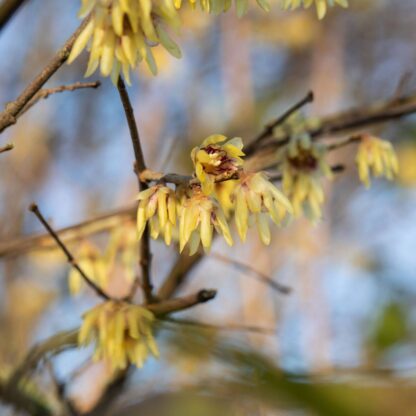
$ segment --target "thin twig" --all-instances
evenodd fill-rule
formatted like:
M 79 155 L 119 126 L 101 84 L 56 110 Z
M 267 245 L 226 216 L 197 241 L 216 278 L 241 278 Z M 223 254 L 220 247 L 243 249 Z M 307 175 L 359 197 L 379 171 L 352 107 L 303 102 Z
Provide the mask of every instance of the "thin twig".
M 78 264 L 75 260 L 73 256 L 65 245 L 43 216 L 36 204 L 30 204 L 29 210 L 35 214 L 38 219 L 49 233 L 56 243 L 61 249 L 67 258 L 68 263 L 77 270 L 87 284 L 101 297 L 108 300 L 112 298 L 108 295 L 88 277 L 82 268 Z
M 26 0 L 4 0 L 0 6 L 0 32 L 23 4 L 24 4 Z
M 6 144 L 5 146 L 1 147 L 0 148 L 0 153 L 3 153 L 11 150 L 15 147 L 14 146 L 13 144 Z
M 210 256 L 224 263 L 229 264 L 245 272 L 249 272 L 253 278 L 266 284 L 278 292 L 282 294 L 288 294 L 293 290 L 289 287 L 281 284 L 277 282 L 271 278 L 267 275 L 257 270 L 246 264 L 241 262 L 222 255 L 218 253 L 212 252 Z
M 176 324 L 195 327 L 199 329 L 216 330 L 226 331 L 247 332 L 258 333 L 266 335 L 276 335 L 276 330 L 272 328 L 267 328 L 255 326 L 251 326 L 235 324 L 222 324 L 224 325 L 206 323 L 192 320 L 184 319 L 177 319 L 168 317 L 163 319 L 163 321 Z
M 94 82 L 78 82 L 73 84 L 65 85 L 60 86 L 48 89 L 41 89 L 26 105 L 21 111 L 18 115 L 17 118 L 24 114 L 38 102 L 42 99 L 47 99 L 51 95 L 68 91 L 73 91 L 83 89 L 91 89 L 89 88 L 96 89 L 102 84 L 99 80 Z
M 131 206 L 111 211 L 95 217 L 89 220 L 78 223 L 55 231 L 65 243 L 78 240 L 87 236 L 103 232 L 119 226 L 123 222 L 135 216 L 136 212 L 136 207 Z M 57 246 L 49 233 L 45 233 L 38 235 L 21 237 L 13 240 L 4 241 L 0 242 L 0 258 L 7 257 L 13 257 L 27 252 L 31 250 L 53 249 Z
M 140 174 L 146 170 L 146 166 L 136 121 L 134 116 L 134 112 L 123 79 L 119 77 L 117 85 L 120 97 L 125 114 L 129 129 L 135 157 L 135 170 L 137 175 L 139 190 L 142 191 L 147 189 L 147 183 L 140 179 Z M 152 292 L 153 291 L 153 287 L 151 279 L 151 263 L 152 255 L 150 249 L 150 234 L 148 225 L 146 225 L 140 244 L 140 260 L 139 260 L 142 273 L 142 281 L 141 285 L 146 302 L 150 303 L 154 300 Z M 136 278 L 136 282 L 133 284 L 130 296 L 132 298 L 139 283 Z
M 312 91 L 309 91 L 306 96 L 296 103 L 275 120 L 270 123 L 266 125 L 262 132 L 256 137 L 253 140 L 245 149 L 245 153 L 248 155 L 253 153 L 258 145 L 265 139 L 270 136 L 275 128 L 283 123 L 293 114 L 301 108 L 314 100 L 314 96 Z
M 270 181 L 275 182 L 279 182 L 281 181 L 283 177 L 281 173 L 279 172 L 275 173 L 271 172 L 272 173 L 268 173 L 268 177 Z M 344 171 L 345 171 L 345 165 L 341 164 L 337 164 L 332 166 L 331 167 L 331 171 L 334 173 L 340 173 Z
M 18 115 L 35 95 L 58 69 L 63 65 L 68 58 L 75 41 L 90 20 L 86 18 L 58 52 L 55 55 L 44 69 L 40 73 L 24 90 L 14 101 L 10 102 L 5 106 L 5 110 L 0 115 L 0 133 L 10 126 L 16 123 Z
M 334 143 L 332 143 L 326 146 L 326 150 L 329 151 L 337 150 L 338 149 L 349 145 L 355 143 L 359 142 L 361 140 L 361 136 L 359 135 L 355 135 L 343 140 L 339 141 Z

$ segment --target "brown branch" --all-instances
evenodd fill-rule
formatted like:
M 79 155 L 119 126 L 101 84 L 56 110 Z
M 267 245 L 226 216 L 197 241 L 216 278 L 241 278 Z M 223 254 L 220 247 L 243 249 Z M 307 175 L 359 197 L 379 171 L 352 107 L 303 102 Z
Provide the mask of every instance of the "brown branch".
M 82 268 L 78 264 L 68 249 L 43 216 L 40 211 L 36 204 L 30 204 L 29 210 L 35 214 L 38 219 L 49 233 L 56 243 L 61 249 L 66 256 L 69 264 L 77 270 L 87 284 L 101 297 L 109 301 L 112 298 L 108 295 L 88 277 Z
M 281 284 L 277 282 L 267 275 L 257 270 L 246 264 L 241 262 L 222 255 L 214 252 L 210 253 L 210 257 L 212 257 L 226 264 L 232 265 L 236 268 L 245 272 L 249 272 L 253 278 L 269 286 L 274 290 L 282 294 L 288 294 L 291 292 L 291 288 Z
M 136 213 L 136 208 L 132 206 L 111 211 L 107 213 L 86 221 L 81 222 L 55 231 L 64 242 L 66 243 L 78 240 L 87 236 L 99 233 L 113 228 L 119 225 L 127 219 L 134 218 Z M 41 235 L 27 236 L 6 241 L 0 242 L 0 258 L 4 257 L 9 258 L 25 253 L 31 250 L 45 249 L 46 250 L 56 248 L 56 243 L 48 232 Z
M 26 392 L 25 392 L 16 385 L 10 385 L 0 381 L 0 401 L 7 405 L 12 405 L 15 409 L 23 411 L 28 414 L 32 416 L 48 416 L 53 414 L 51 409 L 42 401 L 37 398 L 32 396 Z
M 78 345 L 78 329 L 61 332 L 33 346 L 9 379 L 8 385 L 17 385 L 22 379 L 35 370 L 40 363 L 46 358 L 49 358 L 71 348 L 76 348 Z M 204 289 L 195 293 L 183 297 L 177 298 L 154 304 L 145 305 L 143 306 L 154 313 L 156 317 L 164 317 L 168 314 L 181 311 L 209 301 L 215 298 L 217 292 L 214 290 Z
M 65 85 L 60 86 L 48 89 L 42 89 L 36 93 L 36 94 L 25 106 L 21 111 L 16 118 L 18 118 L 25 113 L 31 108 L 39 101 L 43 99 L 47 99 L 51 95 L 59 93 L 73 91 L 83 89 L 97 89 L 101 84 L 100 80 L 93 82 L 77 82 L 73 84 Z
M 247 332 L 257 333 L 267 335 L 276 335 L 276 330 L 272 328 L 268 328 L 255 326 L 234 324 L 222 324 L 224 325 L 206 323 L 192 320 L 184 319 L 178 319 L 167 317 L 162 320 L 167 322 L 186 326 L 197 327 L 198 329 L 215 330 L 224 331 Z
M 0 6 L 0 31 L 1 31 L 18 10 L 25 2 L 27 0 L 3 0 L 2 4 Z
M 282 175 L 279 171 L 278 173 L 269 173 L 268 176 L 269 180 L 273 182 L 280 182 L 282 179 Z M 341 173 L 345 171 L 345 165 L 341 164 L 339 164 L 331 166 L 331 171 L 334 173 Z
M 177 291 L 184 281 L 189 272 L 203 259 L 203 255 L 201 251 L 193 256 L 190 256 L 186 253 L 180 254 L 171 269 L 164 281 L 158 292 L 157 297 L 162 300 L 168 299 Z
M 5 146 L 1 147 L 0 148 L 0 153 L 2 153 L 12 150 L 14 148 L 13 144 L 6 144 Z
M 64 45 L 55 55 L 44 69 L 40 73 L 25 89 L 14 101 L 10 102 L 5 106 L 5 110 L 0 115 L 0 133 L 10 126 L 16 123 L 18 116 L 24 108 L 50 78 L 65 62 L 69 56 L 74 43 L 78 36 L 85 27 L 89 20 L 87 17 Z
M 264 140 L 270 136 L 275 128 L 283 123 L 293 114 L 301 108 L 314 100 L 314 96 L 312 91 L 309 91 L 306 96 L 296 103 L 275 120 L 265 126 L 264 130 L 257 136 L 246 146 L 245 151 L 246 155 L 250 155 L 255 151 L 257 146 Z
M 135 157 L 135 170 L 137 175 L 139 190 L 142 191 L 147 189 L 147 183 L 140 179 L 140 174 L 146 170 L 146 166 L 136 121 L 134 116 L 134 112 L 124 82 L 120 76 L 117 84 L 118 90 L 125 114 L 129 129 Z M 150 249 L 150 234 L 148 225 L 146 225 L 140 244 L 140 265 L 142 273 L 142 283 L 141 285 L 146 302 L 150 303 L 154 300 L 152 292 L 153 290 L 153 286 L 151 280 L 151 263 L 152 255 Z M 132 292 L 130 296 L 134 296 L 133 290 L 140 285 L 136 282 L 132 288 Z

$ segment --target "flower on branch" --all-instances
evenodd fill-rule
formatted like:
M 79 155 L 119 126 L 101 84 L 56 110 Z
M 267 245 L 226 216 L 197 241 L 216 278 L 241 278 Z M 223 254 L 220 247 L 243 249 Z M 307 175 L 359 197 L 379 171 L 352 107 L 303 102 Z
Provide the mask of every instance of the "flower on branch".
M 305 214 L 313 221 L 319 220 L 322 216 L 322 205 L 324 202 L 324 194 L 321 183 L 321 177 L 332 179 L 333 175 L 330 167 L 325 158 L 326 152 L 323 146 L 313 143 L 308 135 L 304 134 L 293 138 L 292 139 L 281 155 L 283 159 L 282 172 L 283 176 L 282 181 L 283 192 L 288 196 L 292 204 L 295 217 Z
M 91 54 L 85 76 L 91 76 L 99 66 L 102 76 L 111 76 L 115 84 L 121 71 L 129 84 L 130 82 L 130 70 L 135 68 L 138 62 L 144 60 L 153 74 L 157 74 L 157 67 L 150 47 L 160 44 L 171 54 L 177 58 L 181 57 L 180 49 L 167 33 L 166 28 L 178 29 L 180 23 L 179 18 L 171 0 L 83 0 L 79 16 L 84 17 L 91 13 L 91 18 L 87 25 L 78 37 L 68 59 L 68 63 L 72 63 L 87 46 Z
M 215 191 L 214 186 L 216 181 L 229 179 L 236 175 L 241 168 L 243 161 L 241 157 L 245 155 L 242 150 L 243 146 L 242 139 L 237 137 L 229 140 L 223 135 L 216 134 L 208 137 L 203 141 L 202 145 L 193 149 L 191 153 L 191 157 L 194 164 L 196 176 L 201 183 L 203 193 L 210 195 Z
M 91 242 L 86 240 L 81 243 L 76 256 L 77 263 L 89 278 L 101 288 L 105 288 L 108 284 L 111 277 L 116 269 L 118 275 L 122 275 L 127 282 L 132 282 L 135 277 L 135 265 L 139 262 L 135 228 L 130 221 L 117 227 L 111 232 L 108 244 L 104 251 L 101 250 Z M 85 285 L 83 278 L 75 268 L 71 268 L 68 277 L 69 292 L 73 295 L 78 294 Z
M 137 214 L 137 219 L 138 239 L 142 237 L 147 221 L 149 221 L 150 227 L 150 234 L 153 239 L 157 239 L 161 233 L 163 234 L 166 245 L 170 245 L 172 237 L 172 231 L 176 224 L 178 204 L 177 198 L 175 192 L 167 186 L 159 184 L 151 187 L 150 188 L 139 193 L 137 198 L 139 202 Z
M 391 143 L 373 136 L 367 134 L 362 136 L 361 138 L 356 157 L 356 162 L 360 180 L 364 183 L 366 187 L 370 187 L 370 176 L 379 177 L 384 177 L 391 181 L 398 173 L 399 169 L 399 165 L 397 156 Z
M 77 262 L 80 267 L 90 279 L 100 287 L 104 287 L 107 285 L 109 277 L 107 263 L 99 248 L 89 241 L 83 241 L 77 251 Z M 79 293 L 84 285 L 84 281 L 83 278 L 75 268 L 71 268 L 68 275 L 68 284 L 71 295 L 75 295 Z
M 308 8 L 315 4 L 316 9 L 319 20 L 320 19 L 324 18 L 326 14 L 328 6 L 334 7 L 332 6 L 337 5 L 346 8 L 348 7 L 348 0 L 284 0 L 283 7 L 285 9 L 289 9 L 293 10 L 303 6 L 304 8 Z
M 235 203 L 235 221 L 238 233 L 242 241 L 245 241 L 250 218 L 250 214 L 253 214 L 258 230 L 261 239 L 264 244 L 269 245 L 271 238 L 268 222 L 269 215 L 276 225 L 280 225 L 285 217 L 292 212 L 292 207 L 289 201 L 267 178 L 263 172 L 249 173 L 240 173 L 240 180 L 234 191 L 233 196 Z
M 111 301 L 107 301 L 86 312 L 83 317 L 83 322 L 79 333 L 78 342 L 80 346 L 84 346 L 94 342 L 95 350 L 93 357 L 94 361 L 104 360 L 108 361 L 113 369 L 125 369 L 130 362 L 138 367 L 142 367 L 150 352 L 156 357 L 160 354 L 153 336 L 152 327 L 155 319 L 153 313 L 143 307 L 122 302 Z
M 189 243 L 189 247 L 190 255 L 196 254 L 201 242 L 204 249 L 208 251 L 211 247 L 213 232 L 214 228 L 220 234 L 222 234 L 227 244 L 231 246 L 233 242 L 225 215 L 220 206 L 210 197 L 204 194 L 198 184 L 191 187 L 184 197 L 180 208 L 179 227 L 179 239 L 180 251 L 182 252 L 185 246 Z

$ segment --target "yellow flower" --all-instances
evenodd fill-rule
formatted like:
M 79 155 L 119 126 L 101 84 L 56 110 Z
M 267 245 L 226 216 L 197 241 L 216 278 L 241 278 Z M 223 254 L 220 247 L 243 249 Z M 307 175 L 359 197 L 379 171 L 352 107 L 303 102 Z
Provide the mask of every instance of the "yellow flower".
M 304 213 L 313 221 L 319 220 L 322 216 L 322 211 L 321 207 L 324 202 L 324 193 L 320 181 L 321 176 L 330 179 L 333 177 L 331 169 L 325 159 L 325 148 L 311 142 L 310 137 L 306 135 L 301 136 L 293 138 L 283 152 L 282 179 L 282 185 L 283 191 L 289 198 L 293 207 L 295 217 L 298 217 Z
M 159 355 L 157 346 L 153 337 L 152 328 L 154 317 L 153 313 L 142 307 L 121 302 L 107 301 L 86 312 L 83 317 L 83 323 L 80 329 L 78 340 L 79 345 L 82 346 L 95 342 L 95 347 L 94 360 L 108 360 L 113 369 L 125 369 L 130 362 L 138 367 L 142 367 L 150 352 L 156 357 Z
M 182 252 L 186 244 L 189 242 L 190 255 L 195 254 L 199 247 L 200 243 L 207 252 L 210 248 L 214 229 L 220 234 L 222 234 L 227 243 L 231 246 L 233 242 L 225 215 L 220 206 L 218 206 L 214 200 L 204 194 L 199 186 L 193 186 L 190 190 L 190 195 L 185 197 L 180 208 L 179 227 L 179 235 L 180 251 Z
M 393 180 L 398 173 L 399 169 L 398 159 L 391 143 L 370 135 L 363 135 L 359 145 L 356 160 L 360 180 L 364 183 L 366 187 L 370 187 L 370 176 L 372 175 L 376 177 L 385 177 L 389 180 Z
M 177 209 L 178 204 L 175 192 L 167 186 L 161 184 L 150 187 L 150 188 L 139 193 L 138 198 L 139 202 L 137 214 L 137 220 L 138 238 L 141 238 L 145 228 L 147 221 L 149 221 L 150 229 L 150 234 L 153 239 L 157 239 L 160 233 L 163 233 L 165 242 L 168 246 L 171 243 L 173 227 L 176 225 Z
M 145 60 L 152 73 L 156 74 L 157 70 L 153 55 L 150 47 L 160 44 L 170 53 L 177 58 L 181 57 L 180 49 L 169 36 L 166 27 L 179 28 L 179 18 L 171 0 L 82 0 L 82 4 L 79 17 L 84 17 L 91 13 L 91 19 L 85 28 L 78 37 L 68 59 L 68 63 L 73 62 L 89 43 L 90 57 L 85 76 L 91 76 L 99 66 L 102 76 L 111 76 L 114 83 L 116 83 L 121 70 L 126 80 L 130 84 L 130 69 L 134 69 L 139 61 Z
M 197 2 L 203 11 L 208 13 L 219 14 L 223 12 L 227 12 L 230 8 L 232 4 L 232 0 L 188 0 L 192 8 L 196 8 Z M 240 17 L 244 15 L 248 10 L 249 0 L 235 0 L 235 6 L 237 14 Z M 256 0 L 258 5 L 265 11 L 267 12 L 271 9 L 267 0 Z M 182 7 L 182 0 L 174 0 L 175 7 L 178 9 Z
M 83 241 L 76 253 L 77 263 L 89 278 L 100 287 L 104 287 L 108 282 L 109 275 L 108 272 L 108 265 L 104 257 L 98 248 L 89 241 Z M 70 294 L 75 295 L 79 293 L 84 285 L 84 281 L 83 278 L 75 268 L 71 268 L 68 275 L 68 283 Z
M 323 19 L 326 14 L 328 6 L 333 6 L 337 4 L 342 7 L 347 8 L 348 6 L 348 0 L 284 0 L 283 5 L 284 9 L 289 9 L 293 10 L 303 6 L 304 8 L 308 8 L 314 4 L 316 8 L 317 14 L 319 19 Z
M 289 201 L 267 178 L 263 172 L 245 173 L 240 174 L 240 180 L 233 194 L 235 202 L 235 221 L 238 233 L 242 241 L 245 241 L 248 227 L 250 214 L 254 215 L 260 237 L 263 243 L 269 245 L 271 238 L 268 223 L 268 216 L 270 216 L 276 225 L 280 225 L 282 221 L 287 214 L 292 212 L 292 208 Z
M 241 138 L 234 138 L 227 141 L 227 137 L 217 134 L 208 137 L 203 141 L 202 145 L 193 149 L 191 153 L 191 157 L 195 167 L 195 173 L 202 186 L 202 190 L 206 195 L 210 195 L 215 191 L 214 186 L 216 181 L 232 178 L 240 169 L 243 163 L 241 156 L 245 156 L 242 151 L 243 145 Z
M 219 203 L 227 218 L 229 218 L 235 206 L 234 202 L 232 198 L 232 195 L 238 183 L 238 180 L 228 180 L 226 181 L 219 182 L 215 184 L 215 189 L 214 194 L 215 198 Z

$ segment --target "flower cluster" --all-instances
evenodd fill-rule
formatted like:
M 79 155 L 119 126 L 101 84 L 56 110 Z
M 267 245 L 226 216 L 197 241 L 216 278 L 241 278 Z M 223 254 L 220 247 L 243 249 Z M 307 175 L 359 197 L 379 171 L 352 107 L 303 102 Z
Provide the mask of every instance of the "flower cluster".
M 137 214 L 137 226 L 139 239 L 142 237 L 147 221 L 149 221 L 150 227 L 150 234 L 153 239 L 157 239 L 161 233 L 163 234 L 166 245 L 170 245 L 172 237 L 172 232 L 173 228 L 176 224 L 178 202 L 175 192 L 165 185 L 156 185 L 141 192 L 138 197 L 139 202 Z
M 347 9 L 348 5 L 348 0 L 284 0 L 283 6 L 285 9 L 289 9 L 293 10 L 298 8 L 302 6 L 308 8 L 315 4 L 316 9 L 319 20 L 320 19 L 324 18 L 326 14 L 328 6 L 338 5 Z
M 180 49 L 168 34 L 167 28 L 177 29 L 180 25 L 179 18 L 171 0 L 83 0 L 80 12 L 80 18 L 91 14 L 90 20 L 75 42 L 68 59 L 69 63 L 73 62 L 84 49 L 88 46 L 90 53 L 89 61 L 85 76 L 91 76 L 99 66 L 102 76 L 111 76 L 115 84 L 121 71 L 129 84 L 130 82 L 130 70 L 135 68 L 138 62 L 144 60 L 152 73 L 156 75 L 157 69 L 152 52 L 151 47 L 160 44 L 170 53 L 177 58 L 181 57 Z
M 125 369 L 130 362 L 138 367 L 142 367 L 150 352 L 157 357 L 159 353 L 152 332 L 152 327 L 154 320 L 154 314 L 147 309 L 139 306 L 121 302 L 107 301 L 97 306 L 85 313 L 83 317 L 83 323 L 80 330 L 78 340 L 79 345 L 87 345 L 91 343 L 95 343 L 95 352 L 93 358 L 95 360 L 107 360 L 113 369 Z
M 398 174 L 399 168 L 398 158 L 391 143 L 370 135 L 363 135 L 361 138 L 356 158 L 356 162 L 360 180 L 364 183 L 366 187 L 370 187 L 370 176 L 372 175 L 376 177 L 385 177 L 391 181 Z
M 243 146 L 241 138 L 228 139 L 222 135 L 211 135 L 199 146 L 194 148 L 191 153 L 191 158 L 194 164 L 194 178 L 189 183 L 178 186 L 174 191 L 165 185 L 157 184 L 139 194 L 139 205 L 137 218 L 139 237 L 141 237 L 147 222 L 150 223 L 152 237 L 156 239 L 160 232 L 164 232 L 166 242 L 166 227 L 169 227 L 169 241 L 176 223 L 178 223 L 179 248 L 181 253 L 187 245 L 192 256 L 201 245 L 207 252 L 210 248 L 214 231 L 223 236 L 228 245 L 232 245 L 233 241 L 228 222 L 234 212 L 236 228 L 240 237 L 244 242 L 249 225 L 256 222 L 261 240 L 266 244 L 270 244 L 269 216 L 278 226 L 292 210 L 290 202 L 267 178 L 263 172 L 252 173 L 243 171 Z
M 89 278 L 101 288 L 105 288 L 108 284 L 113 271 L 117 268 L 118 275 L 122 274 L 127 282 L 133 282 L 135 275 L 135 266 L 138 262 L 138 255 L 136 234 L 135 229 L 130 222 L 128 222 L 115 228 L 111 233 L 107 248 L 103 251 L 91 242 L 86 240 L 81 243 L 76 253 L 77 263 Z M 69 292 L 73 295 L 78 294 L 85 285 L 82 277 L 75 268 L 71 268 L 68 277 Z
M 322 215 L 321 207 L 324 201 L 324 193 L 320 181 L 321 177 L 332 178 L 332 171 L 325 159 L 325 148 L 317 144 L 313 143 L 307 134 L 291 138 L 289 145 L 282 151 L 282 185 L 283 191 L 289 198 L 292 204 L 296 218 L 304 213 L 313 221 L 318 221 Z
M 238 233 L 242 241 L 245 241 L 248 227 L 250 213 L 254 216 L 262 242 L 267 245 L 270 244 L 270 232 L 268 224 L 268 216 L 270 216 L 276 225 L 280 225 L 286 215 L 292 213 L 292 207 L 289 201 L 267 178 L 265 174 L 261 172 L 255 173 L 243 173 L 237 186 L 233 194 L 235 201 L 235 221 Z

